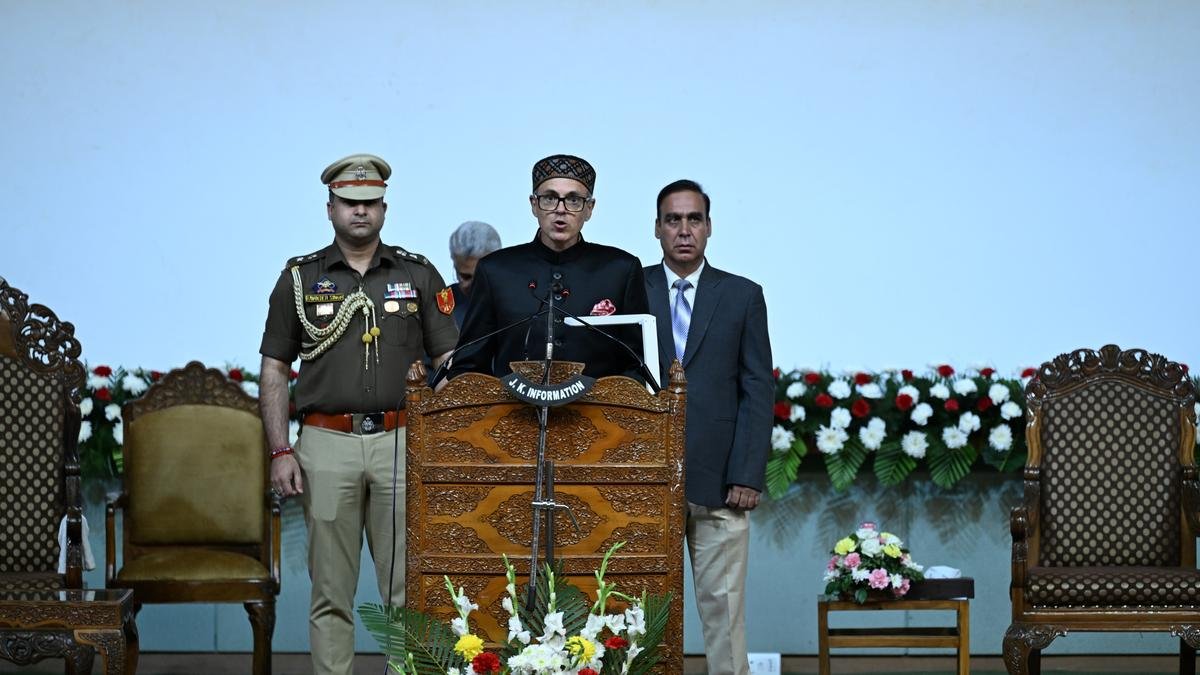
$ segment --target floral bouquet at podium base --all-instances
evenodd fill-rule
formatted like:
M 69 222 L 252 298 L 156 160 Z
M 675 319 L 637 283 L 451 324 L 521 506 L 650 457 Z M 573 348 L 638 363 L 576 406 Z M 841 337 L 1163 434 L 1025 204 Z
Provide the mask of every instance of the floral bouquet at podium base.
M 880 531 L 873 522 L 863 522 L 857 530 L 837 542 L 831 551 L 832 556 L 827 565 L 824 579 L 826 583 L 825 594 L 848 598 L 862 604 L 873 598 L 888 597 L 899 598 L 908 593 L 912 581 L 923 579 L 923 567 L 915 563 L 900 538 L 893 534 Z

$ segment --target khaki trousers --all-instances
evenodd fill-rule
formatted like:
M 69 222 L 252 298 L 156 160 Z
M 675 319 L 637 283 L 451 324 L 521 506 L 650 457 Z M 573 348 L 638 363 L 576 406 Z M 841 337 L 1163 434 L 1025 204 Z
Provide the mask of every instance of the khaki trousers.
M 357 586 L 364 528 L 375 567 L 381 599 L 390 597 L 394 607 L 405 603 L 405 430 L 362 436 L 307 425 L 295 449 L 303 472 L 303 500 L 309 543 L 309 568 L 312 585 L 310 616 L 310 644 L 315 675 L 350 675 L 353 671 L 354 647 L 354 599 Z M 393 512 L 393 485 L 396 493 Z
M 745 585 L 749 546 L 749 513 L 740 509 L 706 507 L 689 502 L 686 535 L 692 568 L 696 601 L 702 625 L 708 675 L 748 675 L 749 667 L 745 633 Z

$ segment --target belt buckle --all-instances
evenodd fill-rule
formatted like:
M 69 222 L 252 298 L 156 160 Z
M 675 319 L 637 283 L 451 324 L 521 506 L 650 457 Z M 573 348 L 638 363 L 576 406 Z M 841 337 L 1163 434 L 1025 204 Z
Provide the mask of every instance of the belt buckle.
M 376 433 L 384 431 L 384 423 L 383 414 L 379 413 L 374 413 L 370 414 L 365 414 L 355 415 L 358 423 L 355 425 L 359 434 L 363 435 Z

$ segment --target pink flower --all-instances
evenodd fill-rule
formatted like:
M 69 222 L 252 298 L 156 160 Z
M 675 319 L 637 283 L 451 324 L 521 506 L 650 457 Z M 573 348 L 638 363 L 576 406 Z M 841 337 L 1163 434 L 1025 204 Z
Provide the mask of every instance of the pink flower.
M 894 594 L 897 598 L 903 596 L 909 591 L 911 583 L 909 579 L 905 578 L 899 587 L 893 589 Z
M 838 568 L 839 557 L 835 555 L 831 558 L 827 564 L 827 571 L 834 571 Z
M 861 562 L 861 558 L 859 552 L 851 552 L 844 558 L 844 564 L 851 569 L 857 568 Z
M 590 313 L 593 316 L 608 316 L 616 313 L 616 309 L 611 300 L 606 298 L 596 303 Z
M 888 572 L 881 568 L 871 571 L 869 578 L 869 586 L 874 589 L 884 589 L 888 587 L 890 580 Z
M 877 526 L 873 521 L 864 521 L 860 524 L 858 529 L 871 530 L 875 530 Z

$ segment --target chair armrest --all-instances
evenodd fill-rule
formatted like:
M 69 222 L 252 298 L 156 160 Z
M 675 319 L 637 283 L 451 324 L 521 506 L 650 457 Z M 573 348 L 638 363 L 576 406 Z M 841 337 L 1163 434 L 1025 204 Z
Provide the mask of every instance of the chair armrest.
M 1025 505 L 1012 508 L 1010 518 L 1010 529 L 1012 537 L 1012 569 L 1011 588 L 1025 588 L 1025 572 L 1027 567 L 1028 545 L 1031 526 L 1029 515 L 1029 510 Z
M 1189 526 L 1195 536 L 1200 537 L 1200 482 L 1197 481 L 1196 470 L 1194 466 L 1184 468 L 1183 473 L 1181 494 L 1183 511 Z
M 116 574 L 116 539 L 115 535 L 116 523 L 116 513 L 117 509 L 125 510 L 128 502 L 128 494 L 122 492 L 106 504 L 105 524 L 105 583 L 106 587 L 110 585 Z

